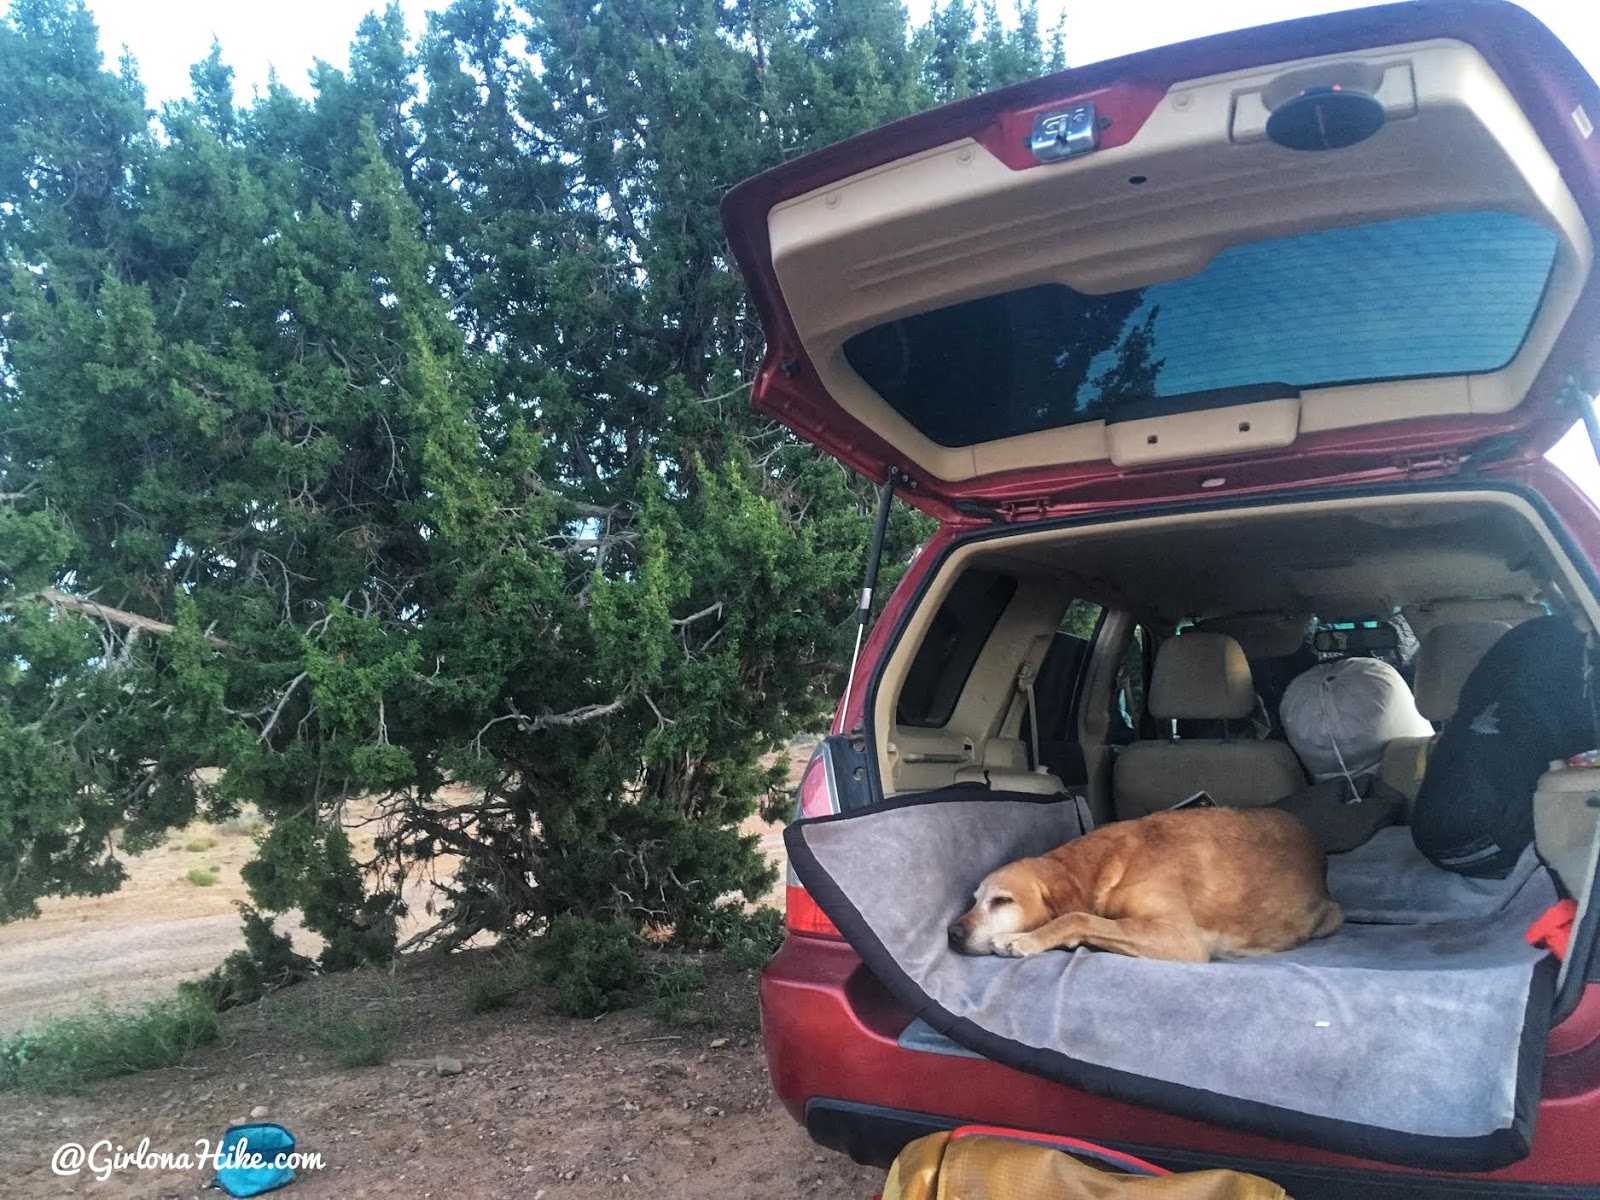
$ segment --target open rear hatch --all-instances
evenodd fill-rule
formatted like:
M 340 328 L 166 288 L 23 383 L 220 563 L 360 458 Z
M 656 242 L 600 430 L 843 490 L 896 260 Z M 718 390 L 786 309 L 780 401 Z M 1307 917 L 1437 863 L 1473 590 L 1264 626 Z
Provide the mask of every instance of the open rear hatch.
M 1542 453 L 1577 419 L 1574 395 L 1600 377 L 1600 286 L 1593 269 L 1600 214 L 1600 90 L 1556 38 L 1528 14 L 1506 3 L 1399 4 L 1261 27 L 1094 64 L 922 114 L 793 161 L 743 183 L 724 200 L 723 217 L 768 335 L 767 353 L 752 402 L 858 472 L 880 482 L 898 467 L 906 498 L 944 519 L 1059 513 L 1107 504 L 1452 471 L 1465 462 L 1512 462 Z

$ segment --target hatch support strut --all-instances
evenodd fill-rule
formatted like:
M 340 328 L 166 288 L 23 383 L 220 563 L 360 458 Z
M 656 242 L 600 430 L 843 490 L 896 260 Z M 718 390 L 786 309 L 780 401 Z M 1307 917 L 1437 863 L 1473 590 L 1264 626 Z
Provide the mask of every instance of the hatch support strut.
M 1597 416 L 1595 398 L 1584 387 L 1580 386 L 1575 389 L 1577 404 L 1592 447 L 1598 460 L 1600 460 L 1600 416 Z
M 856 669 L 870 612 L 878 575 L 884 539 L 892 502 L 895 483 L 906 480 L 906 476 L 896 466 L 889 466 L 885 483 L 878 487 L 876 514 L 865 570 L 865 575 L 857 617 L 857 628 L 854 647 L 847 676 L 841 711 L 848 708 Z

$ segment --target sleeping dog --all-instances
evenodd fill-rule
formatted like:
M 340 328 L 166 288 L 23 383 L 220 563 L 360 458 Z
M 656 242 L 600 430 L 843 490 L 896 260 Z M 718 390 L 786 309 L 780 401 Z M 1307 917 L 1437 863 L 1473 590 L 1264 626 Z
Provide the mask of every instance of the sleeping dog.
M 989 874 L 978 886 L 974 906 L 948 929 L 949 946 L 963 954 L 1020 957 L 1082 945 L 1137 957 L 1196 962 L 1271 954 L 1335 932 L 1343 918 L 1326 887 L 1326 857 L 1305 827 L 1287 813 L 1266 809 L 1195 808 L 1157 813 L 1104 826 L 1041 857 L 1012 861 Z

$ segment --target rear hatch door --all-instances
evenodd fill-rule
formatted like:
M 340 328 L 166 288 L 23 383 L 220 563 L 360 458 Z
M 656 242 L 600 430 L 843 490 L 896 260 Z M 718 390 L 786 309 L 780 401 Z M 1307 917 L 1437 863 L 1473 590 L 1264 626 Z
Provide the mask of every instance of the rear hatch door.
M 1600 90 L 1565 48 L 1530 15 L 1506 3 L 1399 4 L 1288 22 L 1167 47 L 1054 75 L 919 115 L 790 162 L 743 183 L 726 197 L 722 216 L 766 330 L 768 349 L 752 402 L 853 469 L 879 482 L 900 470 L 905 497 L 945 520 L 1015 518 L 1159 499 L 1454 472 L 1464 463 L 1513 463 L 1544 452 L 1575 419 L 1574 389 L 1592 387 L 1600 361 L 1600 288 L 1593 266 L 1600 216 Z

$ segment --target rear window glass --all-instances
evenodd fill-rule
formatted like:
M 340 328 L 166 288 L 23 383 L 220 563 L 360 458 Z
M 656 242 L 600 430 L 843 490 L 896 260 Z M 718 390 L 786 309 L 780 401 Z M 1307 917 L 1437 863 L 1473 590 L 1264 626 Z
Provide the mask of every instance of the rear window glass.
M 981 651 L 1017 589 L 1016 579 L 991 572 L 974 570 L 966 572 L 956 581 L 934 617 L 912 663 L 897 701 L 897 723 L 907 726 L 930 728 L 946 725 Z
M 910 316 L 863 332 L 844 343 L 846 360 L 890 405 L 936 444 L 958 446 L 1097 419 L 1113 420 L 1281 395 L 1312 386 L 1497 371 L 1515 356 L 1534 318 L 1554 261 L 1556 235 L 1527 218 L 1493 211 L 1428 215 L 1308 233 L 1228 248 L 1193 277 L 1127 291 L 1094 296 L 1049 283 Z

